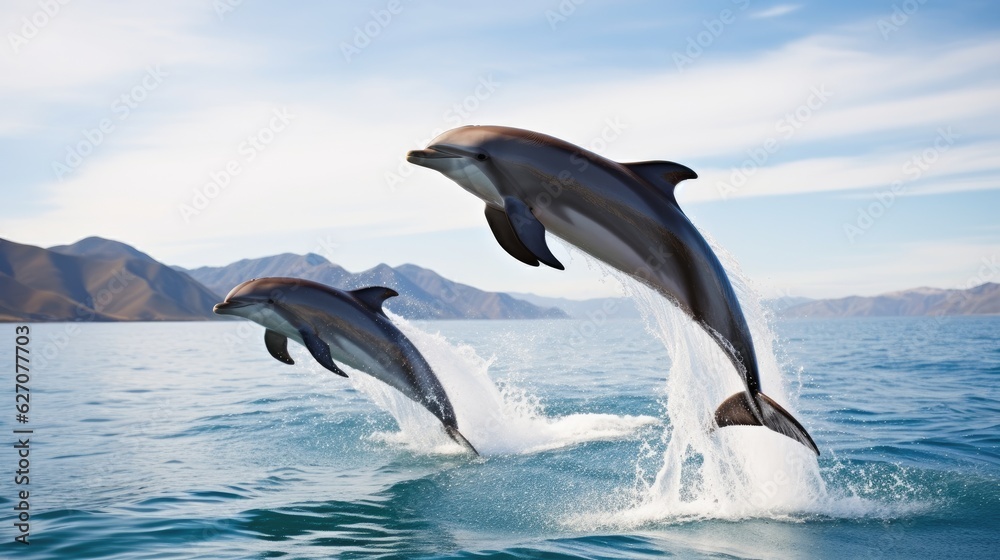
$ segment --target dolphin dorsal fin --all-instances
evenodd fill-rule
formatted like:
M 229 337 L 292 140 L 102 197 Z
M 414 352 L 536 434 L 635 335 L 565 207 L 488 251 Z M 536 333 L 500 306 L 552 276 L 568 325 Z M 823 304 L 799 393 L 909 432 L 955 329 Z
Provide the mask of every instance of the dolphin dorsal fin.
M 399 295 L 395 290 L 389 288 L 377 286 L 373 286 L 350 291 L 352 296 L 373 312 L 384 315 L 384 311 L 382 310 L 382 306 L 385 300 Z
M 675 202 L 674 190 L 677 184 L 684 180 L 697 178 L 697 174 L 689 168 L 677 163 L 666 161 L 644 161 L 642 162 L 623 163 L 622 165 L 667 195 Z

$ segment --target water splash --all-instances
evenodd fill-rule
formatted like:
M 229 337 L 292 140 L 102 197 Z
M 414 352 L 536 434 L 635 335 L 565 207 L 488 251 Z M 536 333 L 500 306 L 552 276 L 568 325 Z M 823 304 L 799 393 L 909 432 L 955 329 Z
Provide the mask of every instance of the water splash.
M 823 477 L 824 472 L 814 454 L 802 444 L 762 427 L 714 428 L 714 411 L 727 397 L 746 388 L 723 350 L 701 327 L 656 291 L 584 254 L 574 251 L 632 298 L 642 314 L 648 331 L 663 343 L 671 360 L 663 389 L 664 429 L 658 446 L 648 442 L 638 453 L 636 487 L 608 511 L 606 504 L 597 507 L 598 512 L 570 515 L 564 522 L 576 528 L 633 527 L 711 519 L 732 520 L 755 518 L 798 520 L 810 517 L 891 518 L 928 507 L 926 503 L 910 499 L 914 489 L 894 493 L 898 499 L 890 503 L 874 500 L 853 491 L 830 491 Z M 706 236 L 725 268 L 746 316 L 757 354 L 762 390 L 809 428 L 811 420 L 796 412 L 797 391 L 791 392 L 776 351 L 778 341 L 761 297 L 755 292 L 733 257 Z M 663 449 L 658 468 L 649 470 L 647 465 L 656 460 L 656 449 Z
M 636 438 L 643 428 L 659 423 L 654 417 L 604 414 L 574 414 L 558 417 L 547 417 L 538 399 L 521 389 L 512 380 L 496 384 L 489 375 L 490 361 L 479 356 L 471 346 L 453 344 L 441 335 L 424 331 L 401 317 L 390 315 L 391 320 L 414 344 L 429 362 L 449 397 L 455 410 L 461 433 L 484 455 L 497 455 L 534 453 L 594 441 Z M 438 420 L 425 409 L 386 385 L 365 374 L 349 376 L 353 385 L 394 417 L 400 429 L 396 432 L 375 434 L 377 439 L 405 447 L 417 453 L 457 454 L 466 452 L 445 435 Z
M 635 506 L 628 514 L 643 520 L 670 517 L 707 517 L 732 519 L 763 515 L 773 516 L 802 511 L 826 494 L 818 463 L 811 451 L 795 441 L 761 427 L 713 428 L 713 414 L 724 398 L 744 389 L 742 382 L 725 354 L 708 334 L 656 292 L 643 286 L 632 286 L 633 295 L 643 312 L 649 329 L 666 347 L 672 361 L 665 383 L 665 411 L 667 422 L 663 463 L 651 484 L 637 497 Z M 788 397 L 771 348 L 773 337 L 762 318 L 752 308 L 746 311 L 760 362 L 762 386 L 769 396 L 797 416 L 794 405 Z

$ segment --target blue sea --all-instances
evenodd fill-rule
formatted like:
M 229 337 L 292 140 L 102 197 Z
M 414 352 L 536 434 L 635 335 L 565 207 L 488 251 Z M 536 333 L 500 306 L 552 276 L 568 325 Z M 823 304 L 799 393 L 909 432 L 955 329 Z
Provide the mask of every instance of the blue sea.
M 462 431 L 484 455 L 472 458 L 451 442 L 428 413 L 358 372 L 345 380 L 317 366 L 300 346 L 291 349 L 297 365 L 283 365 L 266 354 L 261 327 L 248 322 L 31 325 L 30 423 L 14 424 L 14 324 L 3 325 L 4 396 L 0 414 L 7 444 L 0 455 L 3 558 L 218 558 L 819 558 L 1000 558 L 1000 317 L 775 320 L 759 307 L 747 308 L 762 368 L 763 390 L 790 409 L 810 431 L 823 453 L 818 459 L 801 445 L 759 427 L 711 429 L 711 411 L 742 386 L 721 352 L 680 313 L 639 293 L 646 320 L 618 320 L 611 312 L 587 320 L 411 322 L 393 318 L 429 359 L 453 399 Z M 30 427 L 30 485 L 14 486 L 16 428 Z M 30 545 L 14 543 L 16 491 L 30 489 Z

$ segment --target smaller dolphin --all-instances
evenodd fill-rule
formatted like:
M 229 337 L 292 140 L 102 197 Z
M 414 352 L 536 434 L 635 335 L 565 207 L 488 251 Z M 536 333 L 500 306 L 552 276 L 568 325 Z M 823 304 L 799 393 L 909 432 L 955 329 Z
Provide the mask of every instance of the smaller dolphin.
M 335 359 L 382 381 L 424 407 L 440 420 L 448 437 L 478 455 L 471 443 L 459 432 L 455 412 L 444 389 L 428 363 L 412 343 L 389 320 L 382 309 L 383 301 L 399 294 L 386 287 L 369 287 L 351 291 L 342 291 L 315 282 L 291 278 L 257 278 L 238 285 L 213 309 L 216 314 L 244 317 L 264 326 L 266 348 L 275 359 L 287 364 L 294 363 L 287 350 L 287 342 L 290 338 L 306 347 L 317 362 L 338 375 L 348 377 L 335 363 Z

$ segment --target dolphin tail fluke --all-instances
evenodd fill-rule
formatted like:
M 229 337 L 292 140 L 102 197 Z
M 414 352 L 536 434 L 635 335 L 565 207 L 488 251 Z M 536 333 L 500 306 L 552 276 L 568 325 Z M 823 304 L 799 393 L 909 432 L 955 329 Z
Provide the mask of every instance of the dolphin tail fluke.
M 444 426 L 446 432 L 449 437 L 473 453 L 474 455 L 479 456 L 478 452 L 475 448 L 459 431 L 457 427 L 453 426 Z
M 811 450 L 817 455 L 821 454 L 818 448 L 806 430 L 791 414 L 764 393 L 756 393 L 756 401 L 765 427 L 799 442 Z M 715 421 L 718 427 L 735 426 L 758 426 L 763 425 L 753 413 L 753 407 L 749 401 L 749 395 L 743 391 L 732 396 L 722 403 L 715 413 Z

